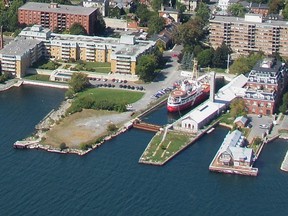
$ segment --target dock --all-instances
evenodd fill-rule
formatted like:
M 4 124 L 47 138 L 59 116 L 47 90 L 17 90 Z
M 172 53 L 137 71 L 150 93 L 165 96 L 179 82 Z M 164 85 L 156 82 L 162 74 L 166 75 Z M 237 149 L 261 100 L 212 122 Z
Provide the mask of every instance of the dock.
M 39 142 L 39 140 L 34 140 L 36 141 L 16 141 L 13 145 L 14 148 L 19 149 L 25 149 L 33 145 L 37 145 Z

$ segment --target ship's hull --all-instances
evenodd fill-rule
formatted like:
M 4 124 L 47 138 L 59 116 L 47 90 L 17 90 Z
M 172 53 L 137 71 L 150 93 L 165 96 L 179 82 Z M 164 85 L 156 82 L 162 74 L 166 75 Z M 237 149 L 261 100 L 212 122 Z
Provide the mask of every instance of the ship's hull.
M 203 91 L 202 93 L 201 91 L 201 95 L 200 93 L 195 100 L 187 101 L 186 103 L 178 104 L 167 104 L 167 108 L 168 112 L 176 112 L 184 110 L 194 106 L 196 106 L 201 103 L 206 99 L 208 98 L 209 94 L 207 94 L 207 93 Z

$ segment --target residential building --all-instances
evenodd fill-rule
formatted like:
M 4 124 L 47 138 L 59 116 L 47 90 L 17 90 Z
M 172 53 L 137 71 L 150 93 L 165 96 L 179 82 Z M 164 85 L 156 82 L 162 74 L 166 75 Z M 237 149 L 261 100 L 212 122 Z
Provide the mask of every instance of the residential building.
M 54 3 L 46 3 L 28 2 L 22 6 L 18 10 L 18 22 L 21 24 L 31 25 L 36 24 L 40 25 L 46 28 L 49 28 L 53 31 L 61 31 L 69 28 L 75 23 L 80 23 L 84 27 L 88 34 L 94 34 L 95 30 L 95 26 L 97 18 L 97 8 L 85 8 L 81 6 L 61 5 Z
M 256 114 L 269 115 L 275 113 L 275 110 L 281 99 L 284 88 L 287 84 L 287 69 L 285 63 L 281 63 L 280 61 L 270 58 L 266 58 L 258 62 L 249 73 L 248 79 L 246 87 L 247 89 L 244 98 L 248 112 Z
M 43 42 L 35 39 L 16 38 L 13 42 L 11 42 L 5 46 L 4 47 L 0 52 L 1 72 L 9 75 L 10 76 L 20 78 L 24 76 L 25 74 L 25 70 L 39 59 L 43 54 Z
M 90 7 L 97 8 L 102 15 L 104 17 L 108 15 L 109 0 L 83 0 L 83 7 Z
M 186 6 L 186 10 L 189 11 L 195 11 L 197 7 L 197 0 L 180 0 L 179 2 L 182 4 Z
M 233 4 L 239 2 L 239 0 L 219 0 L 218 3 L 217 7 L 221 9 L 223 11 L 227 11 L 228 7 Z
M 234 131 L 228 133 L 225 138 L 218 152 L 217 153 L 217 162 L 219 165 L 231 167 L 246 168 L 244 167 L 248 168 L 252 165 L 253 159 L 253 150 L 250 148 L 246 148 L 245 145 L 246 140 L 242 133 L 238 130 L 234 130 Z
M 210 42 L 213 48 L 215 49 L 220 46 L 224 42 L 228 46 L 235 52 L 242 54 L 247 54 L 254 51 L 263 51 L 265 54 L 270 55 L 274 53 L 278 53 L 282 56 L 288 56 L 288 22 L 284 21 L 264 19 L 262 15 L 258 14 L 246 14 L 244 18 L 224 16 L 214 16 L 210 21 Z
M 136 61 L 142 54 L 153 52 L 156 42 L 147 40 L 136 40 L 134 35 L 124 35 L 119 38 L 114 38 L 90 36 L 57 34 L 53 33 L 49 30 L 38 25 L 31 27 L 26 27 L 19 35 L 16 39 L 6 46 L 0 52 L 0 59 L 2 71 L 9 73 L 13 76 L 20 77 L 24 77 L 26 68 L 30 66 L 40 58 L 42 57 L 65 61 L 74 61 L 78 60 L 96 62 L 111 62 L 111 72 L 114 73 L 135 75 L 136 71 Z

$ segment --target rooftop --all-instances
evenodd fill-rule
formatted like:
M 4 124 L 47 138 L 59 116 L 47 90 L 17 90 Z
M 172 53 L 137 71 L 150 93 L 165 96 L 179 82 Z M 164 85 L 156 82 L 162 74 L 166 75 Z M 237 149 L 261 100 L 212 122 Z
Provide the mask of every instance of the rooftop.
M 51 4 L 47 3 L 29 2 L 27 2 L 27 3 L 20 7 L 19 10 L 41 11 L 44 12 L 60 13 L 67 14 L 68 14 L 89 15 L 95 11 L 98 9 L 96 8 L 90 8 L 79 6 L 63 5 L 54 4 L 54 7 L 51 7 Z
M 288 28 L 288 22 L 286 21 L 279 20 L 263 19 L 262 22 L 254 21 L 246 21 L 245 18 L 230 16 L 223 16 L 215 15 L 210 21 L 211 23 L 215 22 L 232 23 L 246 24 L 249 23 L 253 24 L 269 26 L 287 26 Z M 259 14 L 254 14 L 254 16 L 259 16 Z M 249 14 L 249 16 L 253 16 L 253 14 Z
M 41 41 L 34 39 L 27 39 L 21 38 L 17 38 L 15 39 L 5 46 L 4 47 L 1 51 L 0 49 L 0 54 L 7 55 L 17 55 L 21 56 L 25 53 L 30 49 L 34 48 L 37 44 L 41 43 Z

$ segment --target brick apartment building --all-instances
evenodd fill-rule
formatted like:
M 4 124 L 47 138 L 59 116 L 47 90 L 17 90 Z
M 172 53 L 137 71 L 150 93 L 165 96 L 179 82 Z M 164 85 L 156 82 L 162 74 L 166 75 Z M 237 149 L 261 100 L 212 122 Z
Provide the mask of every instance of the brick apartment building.
M 288 22 L 285 21 L 264 19 L 261 14 L 246 14 L 244 18 L 225 16 L 214 16 L 210 21 L 210 42 L 213 48 L 215 49 L 220 46 L 224 42 L 235 52 L 242 54 L 247 54 L 254 51 L 263 51 L 265 54 L 270 55 L 277 52 L 282 56 L 288 56 Z
M 287 69 L 285 64 L 277 60 L 270 58 L 266 58 L 266 59 L 259 61 L 254 67 L 249 74 L 247 84 L 247 89 L 244 98 L 248 112 L 249 113 L 268 115 L 275 113 L 275 108 L 279 105 L 285 85 L 287 85 Z
M 80 23 L 86 30 L 89 35 L 93 34 L 97 17 L 97 8 L 85 8 L 81 6 L 59 5 L 56 3 L 44 3 L 28 2 L 22 6 L 18 10 L 18 22 L 21 24 L 31 25 L 36 24 L 40 25 L 46 28 L 50 28 L 52 31 L 69 29 L 74 23 Z

